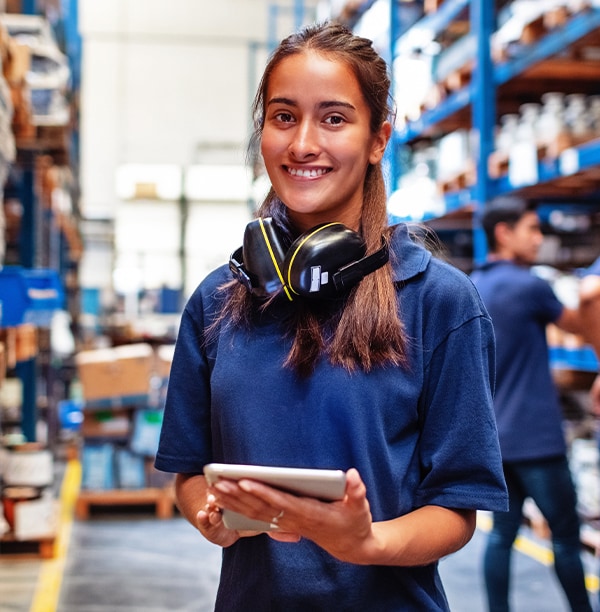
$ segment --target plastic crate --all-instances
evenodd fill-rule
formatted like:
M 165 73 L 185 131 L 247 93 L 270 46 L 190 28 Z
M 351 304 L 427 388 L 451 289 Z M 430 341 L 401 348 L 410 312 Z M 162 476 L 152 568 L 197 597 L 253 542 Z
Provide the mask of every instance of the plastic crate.
M 7 266 L 0 270 L 0 302 L 2 307 L 0 325 L 4 327 L 9 327 L 27 323 L 42 325 L 49 324 L 53 311 L 63 309 L 64 299 L 64 291 L 58 274 L 55 270 L 47 269 L 26 269 L 19 266 Z

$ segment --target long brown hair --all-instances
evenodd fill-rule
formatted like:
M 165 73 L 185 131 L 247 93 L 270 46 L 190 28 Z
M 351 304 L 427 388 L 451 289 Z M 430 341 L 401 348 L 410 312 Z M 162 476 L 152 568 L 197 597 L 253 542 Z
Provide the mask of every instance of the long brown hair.
M 389 263 L 375 272 L 368 275 L 342 300 L 335 302 L 335 308 L 307 300 L 298 300 L 288 305 L 295 312 L 290 318 L 289 332 L 293 337 L 293 343 L 285 364 L 305 376 L 311 373 L 321 355 L 325 354 L 332 364 L 342 366 L 351 371 L 358 368 L 367 371 L 378 365 L 400 365 L 406 363 L 405 340 Z M 253 105 L 254 131 L 248 151 L 256 151 L 262 135 L 265 99 L 270 77 L 277 65 L 287 57 L 310 50 L 335 58 L 349 66 L 355 75 L 363 95 L 370 109 L 370 129 L 375 134 L 391 116 L 390 80 L 386 63 L 375 51 L 370 40 L 357 36 L 341 25 L 329 23 L 309 26 L 283 40 L 270 58 L 263 75 Z M 366 173 L 360 231 L 370 253 L 380 248 L 382 236 L 388 237 L 386 193 L 381 164 L 369 165 Z M 256 302 L 243 286 L 235 282 L 226 284 L 229 294 L 223 313 L 216 323 L 217 328 L 228 316 L 234 324 L 249 324 L 251 311 Z M 290 234 L 294 234 L 285 207 L 272 188 L 256 214 L 261 217 L 273 217 L 277 224 Z

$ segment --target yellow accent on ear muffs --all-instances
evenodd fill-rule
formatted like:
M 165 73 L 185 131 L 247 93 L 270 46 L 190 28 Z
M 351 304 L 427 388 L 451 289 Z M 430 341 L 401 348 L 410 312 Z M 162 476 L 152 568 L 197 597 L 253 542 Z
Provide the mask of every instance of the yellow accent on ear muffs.
M 289 292 L 288 286 L 286 287 L 282 272 L 280 267 L 281 263 L 276 254 L 273 246 L 270 240 L 265 226 L 265 222 L 263 218 L 259 218 L 258 220 L 265 244 L 267 248 L 274 268 L 285 293 L 290 301 L 293 299 Z
M 344 294 L 359 282 L 362 278 L 385 264 L 389 257 L 387 243 L 382 239 L 382 247 L 376 252 L 366 257 L 366 244 L 359 234 L 338 222 L 325 223 L 317 226 L 300 236 L 286 249 L 272 218 L 259 219 L 249 222 L 245 231 L 243 245 L 232 254 L 229 265 L 234 277 L 256 296 L 267 297 L 283 290 L 289 300 L 293 300 L 293 295 L 310 298 L 331 298 Z
M 312 239 L 315 234 L 333 225 L 337 225 L 334 223 L 330 223 L 315 227 L 304 234 L 294 242 L 285 258 L 287 274 L 287 284 L 296 295 L 300 295 L 293 287 L 293 282 L 291 277 L 292 271 L 294 268 L 294 261 L 305 243 L 309 240 Z

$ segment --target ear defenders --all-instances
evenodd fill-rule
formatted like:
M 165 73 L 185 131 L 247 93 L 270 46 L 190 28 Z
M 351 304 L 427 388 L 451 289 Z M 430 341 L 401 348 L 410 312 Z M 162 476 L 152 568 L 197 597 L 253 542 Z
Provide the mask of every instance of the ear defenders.
M 258 218 L 247 225 L 242 246 L 231 255 L 229 266 L 235 278 L 254 294 L 261 297 L 267 297 L 282 290 L 291 302 L 295 296 L 314 298 L 329 298 L 341 295 L 353 287 L 368 274 L 385 265 L 389 258 L 387 242 L 382 238 L 382 248 L 366 257 L 366 245 L 362 237 L 339 222 L 321 224 L 301 235 L 286 249 L 272 218 Z

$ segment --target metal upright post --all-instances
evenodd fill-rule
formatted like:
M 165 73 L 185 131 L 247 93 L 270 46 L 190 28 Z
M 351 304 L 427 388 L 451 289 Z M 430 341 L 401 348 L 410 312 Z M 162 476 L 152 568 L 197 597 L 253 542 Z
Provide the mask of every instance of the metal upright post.
M 475 199 L 475 210 L 473 216 L 473 242 L 475 263 L 480 264 L 485 260 L 487 253 L 487 247 L 484 233 L 481 227 L 481 215 L 483 208 L 491 196 L 490 181 L 488 173 L 488 157 L 494 149 L 494 126 L 496 122 L 496 89 L 494 81 L 492 58 L 490 51 L 490 37 L 493 31 L 495 18 L 494 9 L 494 3 L 487 0 L 471 0 L 471 30 L 477 40 L 477 55 L 473 77 L 472 104 L 472 112 L 473 126 L 478 137 L 477 166 L 477 182 L 474 189 Z
M 471 18 L 471 31 L 476 36 L 477 44 L 476 60 L 473 77 L 472 104 L 472 123 L 478 137 L 478 148 L 476 164 L 477 180 L 474 190 L 475 200 L 475 209 L 473 221 L 474 258 L 476 263 L 481 263 L 485 260 L 487 253 L 487 247 L 480 220 L 482 210 L 491 195 L 491 183 L 488 173 L 488 158 L 494 147 L 494 126 L 496 122 L 496 90 L 493 75 L 493 66 L 490 50 L 490 37 L 493 31 L 495 19 L 494 3 L 487 0 L 471 0 L 470 14 Z
M 32 151 L 23 151 L 22 156 L 22 172 L 20 184 L 20 197 L 23 213 L 20 235 L 19 256 L 21 265 L 25 268 L 33 268 L 38 264 L 36 248 L 39 228 L 40 213 L 35 191 L 35 163 L 36 153 Z M 35 441 L 37 437 L 37 361 L 35 357 L 18 363 L 16 369 L 17 376 L 21 379 L 23 390 L 22 394 L 21 425 L 22 432 L 27 441 Z M 37 0 L 22 0 L 22 14 L 37 14 Z
M 389 25 L 389 54 L 388 63 L 390 74 L 390 88 L 392 99 L 395 99 L 394 61 L 396 50 L 396 42 L 398 34 L 398 8 L 395 2 L 390 2 Z M 397 152 L 398 144 L 395 125 L 392 125 L 392 130 L 390 140 L 386 152 L 386 159 L 388 166 L 388 171 L 389 179 L 387 182 L 387 191 L 389 195 L 395 191 L 398 179 L 398 165 L 397 161 L 398 151 Z

